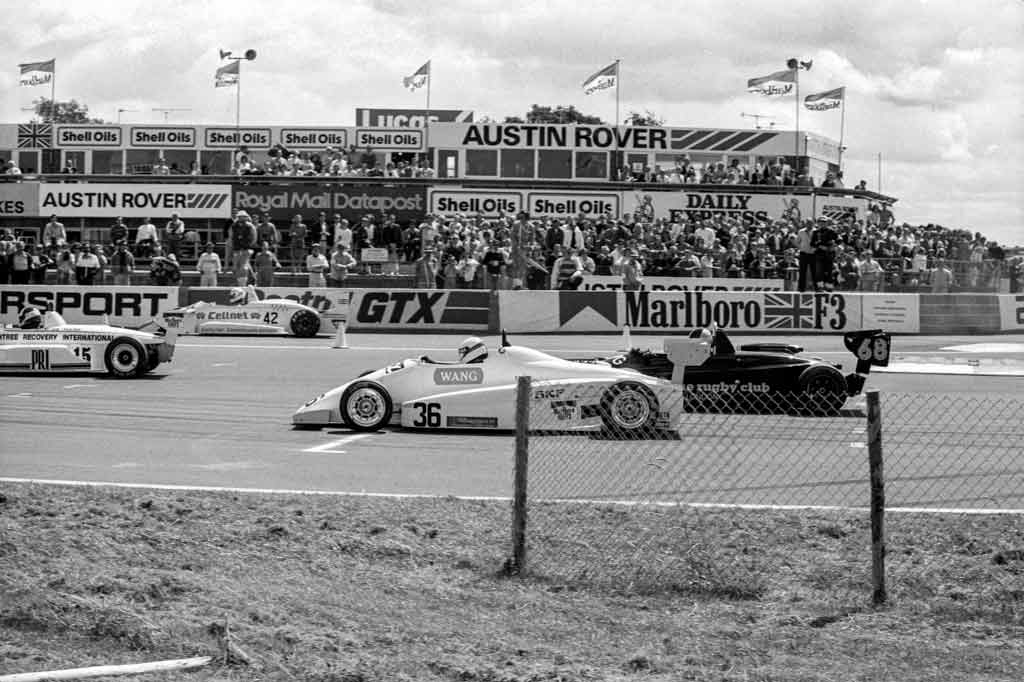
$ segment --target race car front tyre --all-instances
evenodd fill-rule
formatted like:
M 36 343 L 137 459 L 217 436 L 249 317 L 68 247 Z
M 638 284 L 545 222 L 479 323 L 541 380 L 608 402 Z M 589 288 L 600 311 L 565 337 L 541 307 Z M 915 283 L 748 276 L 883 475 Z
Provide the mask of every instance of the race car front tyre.
M 312 337 L 316 335 L 320 328 L 320 318 L 316 313 L 306 310 L 300 310 L 293 315 L 290 321 L 291 332 L 297 337 Z
M 140 376 L 146 371 L 148 360 L 145 348 L 137 341 L 128 337 L 117 337 L 108 344 L 104 356 L 105 365 L 109 374 L 117 378 L 130 378 Z
M 821 366 L 815 366 L 807 369 L 800 376 L 798 381 L 800 391 L 797 395 L 800 402 L 798 411 L 802 414 L 813 416 L 835 416 L 839 414 L 846 400 L 847 394 L 845 377 L 840 373 L 832 368 Z
M 355 431 L 376 431 L 389 422 L 392 414 L 393 402 L 388 392 L 381 386 L 375 382 L 369 381 L 357 381 L 350 385 L 343 393 L 340 400 L 340 413 L 346 426 Z
M 601 399 L 599 413 L 605 428 L 612 435 L 619 437 L 648 437 L 654 432 L 658 416 L 658 400 L 651 390 L 644 385 L 633 382 L 620 382 L 608 388 Z

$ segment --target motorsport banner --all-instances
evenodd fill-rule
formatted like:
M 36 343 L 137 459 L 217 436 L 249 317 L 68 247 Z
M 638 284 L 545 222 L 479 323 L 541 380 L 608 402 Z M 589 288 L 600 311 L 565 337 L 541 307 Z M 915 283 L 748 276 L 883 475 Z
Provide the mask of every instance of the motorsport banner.
M 177 184 L 114 184 L 42 183 L 39 187 L 39 195 L 36 216 L 47 216 L 54 214 L 79 217 L 98 217 L 110 219 L 116 216 L 128 218 L 168 218 L 174 212 L 184 219 L 199 218 L 229 218 L 231 206 L 231 185 Z
M 334 334 L 338 323 L 347 321 L 352 290 L 337 288 L 267 287 L 256 287 L 256 292 L 260 299 L 288 299 L 313 308 L 321 314 L 321 322 L 320 333 Z M 201 301 L 229 305 L 231 287 L 193 287 L 185 290 L 186 306 Z
M 909 333 L 920 333 L 920 296 L 916 294 L 864 294 L 860 294 L 862 318 L 860 325 L 862 329 L 875 329 L 880 328 L 890 332 Z
M 582 216 L 588 218 L 595 218 L 606 215 L 616 217 L 620 215 L 621 197 L 620 192 L 584 192 L 568 190 L 556 191 L 466 189 L 460 187 L 446 187 L 429 190 L 428 197 L 429 213 L 450 216 L 460 214 L 490 218 L 497 218 L 526 211 L 532 219 L 547 217 Z
M 499 325 L 517 333 L 554 332 L 582 332 L 615 333 L 628 325 L 632 330 L 666 333 L 681 333 L 716 322 L 722 328 L 732 331 L 781 331 L 797 334 L 837 333 L 864 329 L 863 299 L 872 295 L 838 293 L 679 291 L 645 291 L 633 292 L 611 291 L 499 291 Z M 869 303 L 871 321 L 891 332 L 913 332 L 918 326 L 916 304 L 903 303 L 899 306 Z M 889 309 L 897 307 L 904 311 L 899 313 Z
M 38 210 L 39 202 L 38 198 L 39 192 L 39 183 L 14 183 L 0 183 L 0 217 L 33 217 L 39 215 Z
M 397 330 L 433 332 L 455 330 L 486 332 L 489 327 L 491 303 L 491 292 L 478 290 L 370 289 L 357 289 L 352 291 L 348 320 L 348 328 L 358 330 Z
M 385 215 L 395 214 L 397 222 L 403 222 L 421 219 L 426 212 L 426 190 L 422 187 L 373 185 L 303 184 L 296 183 L 276 185 L 243 185 L 234 187 L 233 207 L 247 211 L 254 216 L 267 211 L 280 231 L 287 231 L 289 222 L 296 215 L 301 215 L 309 228 L 317 218 L 317 214 L 322 211 L 328 214 L 329 220 L 336 212 L 351 223 L 368 214 Z
M 1002 295 L 998 295 L 1000 316 L 1000 325 L 1001 331 L 1005 331 L 1024 332 L 1024 294 L 1006 294 Z
M 4 325 L 17 323 L 19 310 L 28 304 L 45 311 L 51 309 L 63 316 L 69 324 L 102 324 L 104 315 L 108 316 L 109 323 L 116 326 L 140 327 L 179 305 L 179 287 L 139 286 L 127 287 L 24 285 L 0 285 L 0 320 Z
M 623 192 L 623 210 L 625 215 L 635 217 L 639 220 L 668 219 L 673 222 L 684 220 L 701 221 L 721 217 L 739 219 L 745 222 L 767 222 L 785 216 L 805 219 L 814 217 L 815 205 L 812 195 L 782 194 L 762 194 L 739 190 L 731 191 L 677 191 L 649 191 Z
M 644 276 L 641 290 L 660 291 L 782 291 L 785 287 L 782 279 L 733 278 L 661 277 L 653 276 Z M 586 291 L 609 290 L 619 290 L 622 286 L 622 277 L 617 275 L 586 275 L 578 290 Z

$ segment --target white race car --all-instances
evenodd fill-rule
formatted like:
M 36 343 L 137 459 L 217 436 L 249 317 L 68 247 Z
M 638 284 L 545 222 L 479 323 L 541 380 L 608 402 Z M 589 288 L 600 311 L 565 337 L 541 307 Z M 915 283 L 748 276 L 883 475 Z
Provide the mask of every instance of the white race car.
M 48 311 L 32 327 L 12 326 L 0 326 L 0 373 L 59 373 L 80 372 L 107 373 L 116 378 L 138 377 L 153 370 L 161 363 L 171 361 L 178 332 L 173 322 L 164 335 L 156 334 L 104 324 L 68 324 L 59 313 Z
M 167 328 L 169 320 L 176 319 L 180 321 L 179 329 L 182 334 L 246 335 L 294 335 L 298 337 L 313 337 L 320 331 L 321 319 L 317 310 L 292 300 L 277 298 L 260 300 L 254 287 L 236 287 L 231 290 L 228 305 L 202 301 L 163 313 L 162 317 L 155 320 L 157 327 Z
M 409 428 L 434 429 L 514 430 L 515 426 L 515 393 L 518 376 L 530 376 L 534 383 L 531 410 L 549 410 L 546 420 L 532 419 L 531 423 L 558 424 L 559 431 L 599 426 L 621 436 L 640 436 L 673 429 L 682 413 L 682 387 L 662 379 L 645 376 L 634 370 L 617 368 L 602 364 L 584 364 L 558 358 L 534 349 L 509 344 L 503 335 L 502 346 L 492 353 L 477 339 L 468 339 L 460 349 L 460 362 L 444 363 L 424 357 L 406 359 L 387 367 L 367 372 L 306 402 L 293 415 L 294 426 L 308 429 L 340 424 L 357 431 L 373 431 L 390 424 Z M 480 349 L 468 348 L 479 342 Z

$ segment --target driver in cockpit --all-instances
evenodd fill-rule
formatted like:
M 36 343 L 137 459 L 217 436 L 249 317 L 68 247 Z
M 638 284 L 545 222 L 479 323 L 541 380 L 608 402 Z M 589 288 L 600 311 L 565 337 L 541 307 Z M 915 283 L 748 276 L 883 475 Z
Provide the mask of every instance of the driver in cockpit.
M 31 306 L 26 306 L 19 312 L 19 320 L 17 326 L 22 329 L 40 329 L 43 325 L 43 317 L 38 308 Z
M 487 347 L 481 339 L 477 337 L 469 337 L 462 342 L 458 348 L 459 362 L 467 364 L 482 363 L 488 355 L 488 351 Z

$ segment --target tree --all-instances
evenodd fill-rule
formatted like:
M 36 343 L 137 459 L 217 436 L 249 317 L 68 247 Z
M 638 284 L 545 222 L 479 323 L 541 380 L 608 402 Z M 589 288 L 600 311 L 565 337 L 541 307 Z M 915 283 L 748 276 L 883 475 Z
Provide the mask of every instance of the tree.
M 565 106 L 561 105 L 555 107 L 533 104 L 527 113 L 525 119 L 518 117 L 505 117 L 505 123 L 549 123 L 572 124 L 604 124 L 600 117 L 584 114 L 577 110 L 574 105 Z
M 663 127 L 665 123 L 664 119 L 648 109 L 642 114 L 635 111 L 631 111 L 625 120 L 626 125 L 642 127 Z
M 41 97 L 33 101 L 35 117 L 42 121 L 69 124 L 98 123 L 106 123 L 102 118 L 90 118 L 88 106 L 80 103 L 73 99 L 69 101 L 56 101 L 56 116 L 51 116 L 53 109 L 53 100 Z

